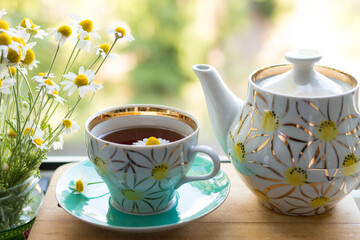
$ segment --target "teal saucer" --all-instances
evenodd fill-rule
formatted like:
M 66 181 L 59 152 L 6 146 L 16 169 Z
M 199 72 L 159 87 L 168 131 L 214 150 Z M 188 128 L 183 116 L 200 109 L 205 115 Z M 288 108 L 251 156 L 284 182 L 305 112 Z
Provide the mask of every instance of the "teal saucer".
M 110 195 L 106 186 L 104 183 L 89 185 L 87 197 L 80 194 L 74 194 L 69 187 L 70 182 L 81 172 L 85 176 L 87 182 L 97 182 L 101 180 L 89 160 L 85 160 L 78 163 L 66 171 L 59 179 L 56 186 L 55 194 L 58 202 L 65 211 L 82 221 L 104 228 L 118 231 L 135 232 L 151 232 L 167 230 L 179 227 L 205 216 L 213 211 L 223 203 L 229 194 L 230 184 L 228 177 L 222 170 L 213 178 L 209 180 L 192 182 L 185 184 L 178 189 L 176 194 L 177 202 L 174 207 L 165 212 L 154 215 L 139 216 L 127 214 L 116 210 L 110 203 Z M 209 173 L 212 169 L 212 163 L 204 158 L 197 156 L 191 169 L 188 175 L 196 175 Z

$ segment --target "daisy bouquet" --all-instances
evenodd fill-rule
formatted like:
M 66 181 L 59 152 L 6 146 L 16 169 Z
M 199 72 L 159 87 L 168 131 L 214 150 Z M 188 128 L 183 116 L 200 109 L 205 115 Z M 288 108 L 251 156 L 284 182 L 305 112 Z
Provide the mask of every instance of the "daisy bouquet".
M 81 128 L 74 121 L 74 114 L 80 102 L 87 98 L 90 102 L 96 91 L 102 89 L 102 83 L 95 81 L 95 77 L 106 59 L 113 54 L 111 52 L 116 42 L 120 39 L 125 39 L 131 42 L 135 39 L 120 26 L 116 26 L 105 29 L 114 39 L 112 44 L 105 43 L 91 48 L 92 41 L 100 38 L 97 32 L 100 28 L 94 28 L 92 20 L 84 19 L 76 15 L 71 15 L 73 21 L 68 25 L 61 26 L 56 29 L 43 30 L 29 18 L 25 18 L 14 28 L 10 28 L 8 22 L 2 19 L 6 12 L 3 8 L 0 12 L 0 231 L 5 228 L 13 227 L 23 206 L 20 201 L 9 201 L 18 203 L 11 205 L 3 203 L 2 199 L 8 198 L 7 192 L 35 175 L 39 176 L 39 166 L 51 148 L 56 149 L 62 149 L 63 143 L 62 135 L 77 131 Z M 40 63 L 36 59 L 36 55 L 33 49 L 38 40 L 53 36 L 57 44 L 46 72 L 36 72 L 35 76 L 30 76 L 30 71 Z M 58 56 L 64 52 L 63 47 L 72 38 L 73 46 L 71 51 L 62 71 L 58 73 L 53 72 L 53 68 Z M 94 51 L 94 60 L 74 70 L 74 65 L 78 59 L 79 55 L 85 51 Z M 66 112 L 62 118 L 54 121 L 54 114 L 58 108 L 65 108 Z M 70 101 L 71 95 L 76 95 L 76 100 Z

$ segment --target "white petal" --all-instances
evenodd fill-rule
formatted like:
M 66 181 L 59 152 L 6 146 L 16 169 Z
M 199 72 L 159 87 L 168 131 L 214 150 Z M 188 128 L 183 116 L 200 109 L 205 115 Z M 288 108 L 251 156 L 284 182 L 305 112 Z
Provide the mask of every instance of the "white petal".
M 77 87 L 75 84 L 69 91 L 68 94 L 68 96 L 71 96 L 73 94 Z

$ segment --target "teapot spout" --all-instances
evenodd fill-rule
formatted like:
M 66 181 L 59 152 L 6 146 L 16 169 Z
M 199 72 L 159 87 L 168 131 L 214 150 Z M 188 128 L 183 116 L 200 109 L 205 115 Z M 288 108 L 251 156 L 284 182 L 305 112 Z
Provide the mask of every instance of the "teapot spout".
M 193 71 L 195 72 L 201 83 L 205 97 L 212 127 L 219 143 L 226 154 L 227 154 L 227 139 L 229 130 L 237 115 L 241 112 L 243 105 L 243 101 L 234 95 L 221 79 L 215 68 L 209 65 L 201 64 L 197 64 L 192 67 Z

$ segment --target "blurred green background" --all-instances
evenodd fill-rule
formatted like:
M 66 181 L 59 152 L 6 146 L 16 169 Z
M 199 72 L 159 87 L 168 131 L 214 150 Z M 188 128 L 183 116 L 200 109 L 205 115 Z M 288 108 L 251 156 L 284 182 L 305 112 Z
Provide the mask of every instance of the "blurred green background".
M 89 116 L 102 109 L 114 106 L 133 103 L 148 103 L 168 105 L 186 110 L 198 118 L 201 124 L 200 143 L 212 146 L 223 155 L 212 131 L 208 118 L 206 105 L 201 87 L 191 68 L 193 64 L 204 63 L 215 66 L 230 88 L 241 98 L 246 98 L 248 74 L 263 66 L 285 62 L 283 56 L 285 52 L 295 48 L 310 48 L 319 50 L 324 56 L 320 64 L 340 68 L 356 76 L 360 53 L 360 37 L 358 33 L 360 28 L 360 2 L 355 0 L 338 1 L 322 0 L 303 0 L 299 1 L 279 0 L 152 0 L 145 1 L 97 0 L 1 0 L 0 9 L 5 8 L 8 13 L 3 18 L 15 26 L 25 17 L 31 18 L 35 24 L 40 25 L 42 29 L 55 28 L 72 22 L 69 13 L 75 13 L 85 18 L 93 20 L 95 26 L 101 25 L 102 29 L 98 31 L 102 38 L 92 42 L 92 46 L 107 43 L 111 44 L 112 38 L 103 29 L 117 23 L 126 23 L 136 40 L 132 44 L 122 40 L 114 49 L 113 53 L 120 54 L 116 59 L 109 59 L 100 71 L 96 79 L 103 83 L 104 89 L 98 92 L 89 106 L 85 100 L 79 109 L 84 109 L 75 121 L 82 127 L 82 131 L 65 137 L 64 151 L 51 152 L 51 155 L 86 155 L 84 140 L 84 123 Z M 47 70 L 56 47 L 53 37 L 38 41 L 35 47 L 36 59 L 40 61 L 39 67 L 30 73 L 34 74 Z M 73 46 L 72 42 L 67 42 L 61 51 L 60 56 L 55 65 L 55 73 L 61 72 Z M 75 69 L 82 65 L 88 65 L 94 58 L 94 53 L 82 53 Z M 66 109 L 58 111 L 59 120 Z

